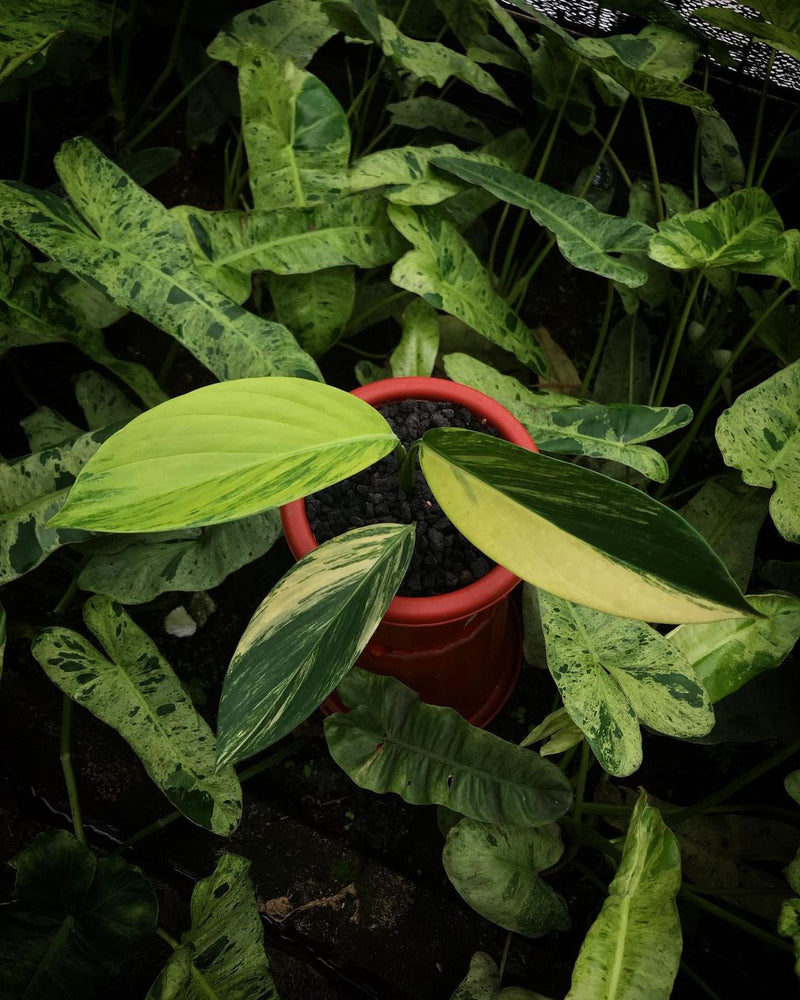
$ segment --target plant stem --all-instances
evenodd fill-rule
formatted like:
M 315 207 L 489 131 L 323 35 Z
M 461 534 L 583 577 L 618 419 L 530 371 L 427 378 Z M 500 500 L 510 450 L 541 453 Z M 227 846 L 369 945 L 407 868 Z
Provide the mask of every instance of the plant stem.
M 218 995 L 208 982 L 205 977 L 196 967 L 192 960 L 191 965 L 192 976 L 198 988 L 210 1000 L 220 1000 Z M 170 946 L 174 951 L 181 947 L 180 943 L 174 938 L 162 927 L 158 927 L 155 933 Z
M 213 63 L 207 66 L 191 80 L 169 104 L 146 126 L 131 140 L 127 143 L 126 150 L 131 151 L 137 146 L 154 130 L 162 123 L 191 91 L 217 65 Z
M 685 332 L 694 302 L 703 277 L 703 271 L 699 270 L 695 277 L 685 301 L 683 310 L 674 334 L 669 354 L 661 379 L 660 385 L 653 395 L 651 401 L 653 405 L 660 406 L 664 399 Z M 658 375 L 657 371 L 653 386 L 655 390 Z
M 83 825 L 79 798 L 74 770 L 72 764 L 70 747 L 73 704 L 71 699 L 65 694 L 62 699 L 62 713 L 60 743 L 60 761 L 66 785 L 70 810 L 75 836 L 80 844 L 87 847 L 87 842 Z
M 759 187 L 763 185 L 765 177 L 786 136 L 800 111 L 800 105 L 796 105 L 778 134 L 763 164 L 755 181 L 755 186 Z
M 680 966 L 681 971 L 706 993 L 710 1000 L 723 1000 L 723 998 L 712 989 L 688 964 L 685 960 L 681 959 Z
M 698 895 L 683 885 L 679 892 L 679 897 L 699 909 L 714 916 L 751 936 L 767 943 L 778 949 L 793 954 L 793 948 L 791 944 L 775 935 L 715 904 Z
M 607 283 L 607 295 L 605 308 L 593 354 L 581 385 L 580 394 L 581 399 L 585 398 L 588 388 L 600 361 L 609 330 L 614 300 L 614 287 L 610 279 Z
M 693 202 L 695 209 L 700 207 L 699 175 L 700 173 L 700 133 L 699 122 L 702 111 L 697 111 L 697 125 L 695 132 L 692 161 L 692 182 Z M 703 92 L 707 94 L 709 76 L 710 60 L 706 52 L 704 69 Z
M 511 941 L 513 937 L 513 932 L 509 931 L 506 937 L 500 962 L 499 967 L 499 977 L 501 985 L 503 978 L 506 964 L 510 947 Z
M 580 759 L 575 792 L 575 801 L 572 818 L 576 828 L 576 834 L 579 842 L 582 838 L 582 817 L 586 787 L 586 783 L 591 757 L 589 742 L 585 738 L 582 742 Z
M 642 97 L 636 97 L 639 110 L 648 157 L 650 165 L 656 211 L 658 220 L 663 221 L 665 217 L 658 168 L 650 130 L 644 103 Z
M 615 152 L 609 146 L 606 151 L 606 155 L 611 159 L 620 175 L 621 178 L 629 190 L 633 187 L 633 182 L 624 165 Z M 600 139 L 601 141 L 605 141 L 603 136 L 598 129 L 593 128 L 592 133 L 595 137 Z
M 763 82 L 753 135 L 751 150 L 744 187 L 751 187 L 753 184 L 763 126 L 766 103 L 771 73 L 775 58 L 775 50 L 771 49 Z

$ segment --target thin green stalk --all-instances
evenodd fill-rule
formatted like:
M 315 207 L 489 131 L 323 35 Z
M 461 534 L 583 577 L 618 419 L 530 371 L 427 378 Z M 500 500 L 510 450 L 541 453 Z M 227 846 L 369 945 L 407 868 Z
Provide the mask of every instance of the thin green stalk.
M 657 217 L 660 222 L 665 218 L 659 173 L 648 120 L 642 97 L 636 97 L 650 166 Z
M 638 301 L 637 307 L 631 317 L 631 327 L 629 335 L 628 379 L 628 404 L 634 403 L 634 378 L 635 356 L 636 328 L 638 313 Z
M 577 840 L 582 840 L 582 817 L 588 772 L 591 760 L 591 753 L 588 741 L 584 738 L 581 747 L 581 754 L 576 784 L 572 817 L 576 830 Z
M 131 151 L 137 146 L 169 116 L 172 112 L 185 98 L 205 77 L 215 67 L 213 63 L 207 66 L 188 83 L 173 100 L 132 139 L 126 145 L 126 150 Z
M 66 785 L 69 805 L 75 836 L 79 843 L 86 846 L 87 842 L 83 825 L 79 798 L 75 774 L 72 764 L 70 747 L 73 704 L 71 699 L 67 695 L 63 695 L 60 743 L 60 761 Z
M 406 495 L 409 496 L 413 493 L 417 458 L 421 443 L 421 440 L 416 440 L 408 449 L 404 449 L 405 453 L 400 464 L 398 476 L 399 485 Z M 404 447 L 399 443 L 399 447 Z
M 21 53 L 6 63 L 0 72 L 0 84 L 12 76 L 16 70 L 44 49 L 62 33 L 60 31 L 56 31 L 47 36 L 30 49 Z
M 26 104 L 22 150 L 18 180 L 24 182 L 28 169 L 30 154 L 33 96 L 33 90 L 28 88 L 26 99 Z
M 572 70 L 568 83 L 561 101 L 557 110 L 556 116 L 549 133 L 547 142 L 535 174 L 534 179 L 538 181 L 542 179 L 548 163 L 555 141 L 556 137 L 565 113 L 567 104 L 580 63 L 576 62 Z
M 624 165 L 615 152 L 609 147 L 607 150 L 607 154 L 614 164 L 623 182 L 629 190 L 633 187 L 633 182 Z M 605 141 L 603 136 L 597 128 L 592 128 L 592 133 L 595 137 Z
M 192 977 L 196 985 L 202 994 L 210 1000 L 220 1000 L 220 997 L 208 982 L 204 975 L 197 968 L 192 960 L 191 965 Z M 157 935 L 163 939 L 174 951 L 181 947 L 180 943 L 174 938 L 162 927 L 158 927 L 156 930 Z
M 742 931 L 750 936 L 769 944 L 782 951 L 792 954 L 794 949 L 790 943 L 777 936 L 715 904 L 695 893 L 683 885 L 679 892 L 679 897 L 696 908 L 709 914 Z
M 754 129 L 750 156 L 745 181 L 745 187 L 753 186 L 764 120 L 770 78 L 776 54 L 775 50 L 771 49 L 762 86 L 757 114 Z
M 771 147 L 767 156 L 755 181 L 755 186 L 759 187 L 763 186 L 766 175 L 785 138 L 794 122 L 800 110 L 800 105 L 796 105 L 789 115 Z
M 503 978 L 509 952 L 511 941 L 513 937 L 513 932 L 509 931 L 506 937 L 499 967 L 499 978 L 501 985 Z
M 699 186 L 700 164 L 700 138 L 699 117 L 702 112 L 697 112 L 697 126 L 695 130 L 692 161 L 692 182 L 693 202 L 696 209 L 700 207 L 700 190 Z M 706 55 L 704 69 L 703 92 L 707 92 L 708 88 L 710 62 L 707 53 Z
M 653 389 L 657 390 L 652 394 L 651 405 L 661 406 L 669 384 L 688 323 L 692 308 L 703 277 L 703 270 L 697 273 L 686 297 L 683 310 L 673 337 L 671 346 L 658 389 L 656 389 L 658 371 L 654 380 Z
M 680 962 L 680 970 L 689 978 L 712 1000 L 723 1000 L 723 998 L 710 987 L 688 964 L 683 958 Z
M 614 287 L 612 281 L 607 281 L 607 298 L 600 329 L 591 360 L 582 382 L 579 396 L 582 400 L 587 394 L 588 388 L 600 361 L 610 326 L 610 322 L 613 310 L 614 298 Z

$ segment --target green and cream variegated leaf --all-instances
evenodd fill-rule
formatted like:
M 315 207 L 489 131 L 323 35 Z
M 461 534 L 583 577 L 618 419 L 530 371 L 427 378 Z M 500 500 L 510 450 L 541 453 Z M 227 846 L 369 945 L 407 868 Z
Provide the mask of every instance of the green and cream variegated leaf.
M 440 99 L 429 97 L 415 97 L 387 105 L 386 109 L 394 125 L 416 130 L 433 129 L 469 141 L 483 143 L 491 140 L 492 134 L 481 119 L 470 114 L 459 106 Z
M 573 721 L 566 709 L 562 707 L 551 713 L 522 740 L 519 746 L 528 746 L 538 742 L 543 741 L 539 751 L 543 757 L 565 752 L 583 741 L 583 732 Z
M 796 974 L 800 977 L 800 898 L 790 898 L 783 902 L 779 916 L 777 929 L 779 934 L 792 939 L 794 948 L 795 960 L 794 968 Z
M 461 157 L 436 157 L 434 165 L 490 192 L 500 199 L 528 210 L 537 223 L 552 232 L 565 259 L 576 267 L 611 279 L 632 288 L 642 285 L 647 279 L 647 272 L 627 255 L 646 252 L 650 238 L 654 235 L 651 228 L 637 221 L 598 212 L 590 202 L 559 191 L 541 182 L 498 166 L 470 162 Z
M 141 407 L 131 401 L 115 383 L 99 372 L 86 371 L 80 373 L 75 380 L 75 395 L 90 430 L 96 430 L 112 424 L 126 422 L 141 413 Z
M 424 704 L 416 693 L 393 678 L 355 669 L 340 683 L 339 694 L 351 711 L 330 716 L 325 722 L 325 734 L 332 757 L 357 785 L 381 793 L 393 791 L 412 804 L 438 804 L 475 820 L 536 828 L 553 821 L 565 813 L 572 799 L 569 785 L 559 769 L 533 752 L 522 749 L 470 724 L 453 709 Z
M 329 267 L 311 274 L 281 275 L 268 275 L 267 283 L 279 321 L 291 329 L 301 346 L 316 358 L 321 356 L 340 339 L 354 308 L 356 292 L 355 267 Z
M 249 179 L 256 209 L 273 210 L 292 206 L 301 207 L 317 202 L 334 200 L 345 187 L 345 174 L 350 153 L 350 131 L 344 110 L 329 89 L 315 76 L 297 67 L 291 59 L 283 59 L 261 47 L 245 46 L 239 54 L 239 87 L 241 102 L 243 136 L 249 164 Z
M 96 539 L 86 544 L 83 551 L 87 558 L 79 576 L 79 586 L 84 590 L 109 596 L 123 604 L 147 603 L 163 593 L 172 591 L 197 592 L 217 587 L 232 573 L 260 557 L 269 550 L 282 532 L 277 510 L 270 510 L 247 518 L 205 528 L 190 529 L 165 537 L 157 532 L 138 536 L 117 536 Z
M 447 516 L 484 553 L 525 580 L 563 598 L 612 614 L 641 620 L 681 623 L 747 616 L 753 612 L 721 562 L 702 537 L 677 514 L 633 487 L 564 461 L 529 452 L 510 443 L 465 430 L 450 428 L 429 430 L 423 437 L 419 458 L 426 479 Z
M 760 384 L 741 394 L 716 422 L 716 439 L 726 464 L 740 470 L 746 484 L 769 488 L 775 482 L 776 488 L 770 502 L 770 512 L 776 527 L 788 541 L 800 542 L 800 361 L 796 361 Z
M 540 994 L 517 987 L 500 988 L 501 977 L 496 964 L 490 956 L 483 952 L 476 952 L 472 957 L 468 973 L 449 1000 L 549 1000 Z
M 32 453 L 61 447 L 86 432 L 72 423 L 60 414 L 48 407 L 41 407 L 19 421 L 28 441 L 29 447 Z
M 463 818 L 448 833 L 442 859 L 448 878 L 464 900 L 483 917 L 511 932 L 536 937 L 550 930 L 566 930 L 570 923 L 565 902 L 538 874 L 556 863 L 564 852 L 559 829 L 556 823 L 537 828 L 492 824 Z
M 238 14 L 220 31 L 207 48 L 207 53 L 211 58 L 237 65 L 240 51 L 245 46 L 252 46 L 292 60 L 298 68 L 303 69 L 322 45 L 337 33 L 329 21 L 319 0 L 272 0 L 265 4 Z
M 59 175 L 73 203 L 86 219 L 85 223 L 67 204 L 49 193 L 10 183 L 0 184 L 0 224 L 9 227 L 65 268 L 101 290 L 119 304 L 131 309 L 174 337 L 221 379 L 251 375 L 284 374 L 320 378 L 313 360 L 301 350 L 287 329 L 247 312 L 198 276 L 193 268 L 191 251 L 179 223 L 160 203 L 138 186 L 87 139 L 74 139 L 64 145 L 55 160 Z
M 720 114 L 715 109 L 707 109 L 699 114 L 697 122 L 700 141 L 702 179 L 710 191 L 718 198 L 726 196 L 742 186 L 745 181 L 746 171 L 735 135 Z
M 539 591 L 539 606 L 550 671 L 559 689 L 566 710 L 585 735 L 603 769 L 619 777 L 632 773 L 643 760 L 639 722 L 667 735 L 682 737 L 706 735 L 714 725 L 714 715 L 708 698 L 687 660 L 665 637 L 645 623 L 609 616 Z
M 392 269 L 391 280 L 395 285 L 419 295 L 431 305 L 456 317 L 539 373 L 546 372 L 546 360 L 530 329 L 494 290 L 491 277 L 457 229 L 435 209 L 416 209 L 391 205 L 389 212 L 392 221 L 415 248 L 400 259 Z
M 438 155 L 454 155 L 460 153 L 457 147 L 449 144 L 428 147 L 406 146 L 381 150 L 362 157 L 351 166 L 347 180 L 349 190 L 359 192 L 388 187 L 387 198 L 393 203 L 415 205 L 429 205 L 441 202 L 463 191 L 464 185 L 431 170 L 431 160 Z
M 213 874 L 197 883 L 191 897 L 191 928 L 182 937 L 180 942 L 144 1000 L 230 1000 L 279 1000 L 264 947 L 263 928 L 252 883 L 249 876 L 250 860 L 227 853 L 222 855 Z
M 667 637 L 687 660 L 712 701 L 716 702 L 737 690 L 758 674 L 778 667 L 791 652 L 800 636 L 800 599 L 787 594 L 762 594 L 749 596 L 748 601 L 765 617 L 694 625 L 683 625 L 671 631 Z
M 366 468 L 393 450 L 397 440 L 383 417 L 367 404 L 348 393 L 320 383 L 299 379 L 274 377 L 238 380 L 210 385 L 172 399 L 140 415 L 119 431 L 82 471 L 59 518 L 59 525 L 117 532 L 160 531 L 214 524 L 245 517 L 302 497 Z
M 88 599 L 82 612 L 87 627 L 99 641 L 107 656 L 80 634 L 62 627 L 47 628 L 33 641 L 32 652 L 52 682 L 72 699 L 119 732 L 138 755 L 150 777 L 177 809 L 193 822 L 222 836 L 229 836 L 240 822 L 242 805 L 240 784 L 232 767 L 215 770 L 215 741 L 213 732 L 194 707 L 181 682 L 150 638 L 134 623 L 121 606 L 107 597 L 98 596 Z
M 682 945 L 681 927 L 675 899 L 681 885 L 681 862 L 677 839 L 664 823 L 657 809 L 646 804 L 644 792 L 636 804 L 626 836 L 622 860 L 600 913 L 586 935 L 573 971 L 571 987 L 566 1000 L 668 1000 L 679 965 Z
M 404 312 L 402 320 L 403 332 L 400 342 L 390 356 L 389 363 L 393 377 L 427 377 L 431 375 L 435 364 L 439 345 L 438 316 L 435 309 L 422 298 L 411 303 Z
M 725 267 L 747 272 L 751 264 L 758 264 L 774 256 L 776 241 L 780 240 L 783 232 L 783 223 L 769 196 L 761 188 L 745 188 L 700 209 L 686 213 L 680 213 L 658 224 L 658 233 L 654 234 L 650 242 L 649 253 L 652 259 L 673 269 L 684 270 L 695 268 Z
M 661 454 L 642 443 L 661 437 L 687 425 L 693 417 L 689 406 L 655 407 L 624 403 L 605 405 L 554 394 L 551 402 L 546 393 L 528 389 L 513 377 L 500 374 L 493 368 L 463 354 L 452 354 L 443 359 L 449 378 L 479 390 L 496 399 L 524 425 L 541 451 L 557 454 L 583 455 L 618 462 L 635 469 L 654 481 L 665 482 L 668 476 L 667 463 Z
M 0 461 L 0 583 L 6 583 L 26 573 L 40 564 L 49 554 L 65 544 L 81 541 L 89 537 L 85 531 L 66 528 L 57 529 L 49 525 L 49 520 L 63 505 L 73 481 L 90 456 L 98 449 L 114 428 L 108 428 L 81 435 L 59 446 L 10 461 Z
M 792 229 L 786 231 L 775 239 L 773 249 L 770 255 L 760 262 L 750 264 L 747 269 L 748 273 L 764 274 L 776 277 L 786 281 L 796 290 L 800 289 L 800 230 Z M 761 336 L 764 331 L 762 327 Z
M 313 712 L 335 688 L 363 650 L 401 584 L 414 550 L 414 527 L 409 525 L 381 524 L 355 529 L 328 541 L 300 560 L 279 582 L 259 606 L 241 638 L 232 659 L 223 686 L 218 720 L 220 762 L 238 761 L 265 748 L 282 738 Z

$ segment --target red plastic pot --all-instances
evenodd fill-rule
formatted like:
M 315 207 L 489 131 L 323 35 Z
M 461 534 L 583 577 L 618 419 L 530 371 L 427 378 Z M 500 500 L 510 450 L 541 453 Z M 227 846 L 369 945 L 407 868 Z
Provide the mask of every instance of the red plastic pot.
M 486 726 L 505 704 L 516 682 L 522 660 L 522 634 L 519 610 L 510 597 L 520 578 L 497 565 L 482 578 L 449 594 L 420 598 L 395 597 L 357 664 L 380 674 L 390 674 L 418 692 L 425 702 L 453 707 L 475 725 Z M 411 398 L 459 404 L 497 428 L 502 438 L 534 452 L 537 448 L 521 423 L 493 399 L 469 387 L 442 379 L 413 377 L 383 380 L 352 390 L 354 394 L 374 406 Z M 299 559 L 318 546 L 306 515 L 305 502 L 301 500 L 282 507 L 281 516 L 286 539 L 294 556 Z M 343 709 L 335 694 L 321 706 L 326 713 Z

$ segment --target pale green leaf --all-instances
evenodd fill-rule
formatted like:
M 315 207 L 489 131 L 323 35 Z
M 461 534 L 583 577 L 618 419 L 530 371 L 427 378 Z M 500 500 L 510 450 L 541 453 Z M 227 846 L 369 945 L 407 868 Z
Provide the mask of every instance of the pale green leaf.
M 704 182 L 711 192 L 718 198 L 728 195 L 744 184 L 746 171 L 735 135 L 720 114 L 715 109 L 709 109 L 700 113 L 697 122 L 700 140 L 701 158 L 701 174 Z
M 436 204 L 461 192 L 465 186 L 457 181 L 442 176 L 431 169 L 431 160 L 440 155 L 454 155 L 460 152 L 457 147 L 449 143 L 430 147 L 405 146 L 381 150 L 362 157 L 354 162 L 347 175 L 347 184 L 350 191 L 359 192 L 388 187 L 387 198 L 396 204 L 422 205 Z
M 674 645 L 646 623 L 608 616 L 539 591 L 539 604 L 547 654 L 548 667 L 560 691 L 567 712 L 585 735 L 602 767 L 611 774 L 622 776 L 632 773 L 643 760 L 639 722 L 658 732 L 680 737 L 706 735 L 714 725 L 714 715 L 708 698 L 686 659 Z
M 291 329 L 301 346 L 314 357 L 319 357 L 339 340 L 352 313 L 355 301 L 355 267 L 333 267 L 307 274 L 268 276 L 267 283 L 279 321 Z
M 800 977 L 800 898 L 791 898 L 783 901 L 778 921 L 778 933 L 793 940 L 795 959 L 795 973 Z
M 524 750 L 470 724 L 453 709 L 423 704 L 416 693 L 395 679 L 355 669 L 339 685 L 339 693 L 351 712 L 332 715 L 325 722 L 325 734 L 332 757 L 357 785 L 379 793 L 394 791 L 411 804 L 439 804 L 475 820 L 534 828 L 551 822 L 565 813 L 571 801 L 570 786 L 558 768 L 531 751 Z
M 716 439 L 726 464 L 740 470 L 746 484 L 769 488 L 775 482 L 776 488 L 770 502 L 770 512 L 775 525 L 784 537 L 793 542 L 800 542 L 800 361 L 796 361 L 757 386 L 741 394 L 716 422 Z
M 530 330 L 516 313 L 512 311 L 494 289 L 490 276 L 456 228 L 434 209 L 415 209 L 391 205 L 389 212 L 391 219 L 401 232 L 416 247 L 395 264 L 391 277 L 393 283 L 424 298 L 429 304 L 456 317 L 505 350 L 512 352 L 522 362 L 542 374 L 546 369 L 546 361 Z
M 542 756 L 548 756 L 564 752 L 583 741 L 583 732 L 573 721 L 566 709 L 562 707 L 551 713 L 537 726 L 530 732 L 519 745 L 528 746 L 540 741 L 544 741 L 539 751 Z
M 482 916 L 507 930 L 528 936 L 536 937 L 550 930 L 565 930 L 570 925 L 565 901 L 537 874 L 557 863 L 563 852 L 560 831 L 555 823 L 535 829 L 492 824 L 464 818 L 449 831 L 442 858 L 448 878 L 465 901 Z
M 270 210 L 292 206 L 301 207 L 314 202 L 333 200 L 344 187 L 344 176 L 350 152 L 350 131 L 344 110 L 329 89 L 315 76 L 299 68 L 289 59 L 283 59 L 261 47 L 245 46 L 239 54 L 239 86 L 241 99 L 243 136 L 248 158 L 250 184 L 256 209 Z
M 737 690 L 758 674 L 778 667 L 791 652 L 800 636 L 800 599 L 786 594 L 749 595 L 748 600 L 765 617 L 696 625 L 683 625 L 671 631 L 667 637 L 687 660 L 707 692 L 712 702 L 716 702 Z
M 279 582 L 259 606 L 236 647 L 223 687 L 219 712 L 219 761 L 239 761 L 278 741 L 312 713 L 333 690 L 363 650 L 401 584 L 413 552 L 414 528 L 408 525 L 380 524 L 355 529 L 328 541 L 305 556 Z
M 484 553 L 525 580 L 563 598 L 628 618 L 667 622 L 707 621 L 752 615 L 752 610 L 709 545 L 677 514 L 635 488 L 578 466 L 527 451 L 510 443 L 465 430 L 450 428 L 429 430 L 423 437 L 420 459 L 426 479 L 447 516 Z
M 315 364 L 285 328 L 248 313 L 196 275 L 192 265 L 191 252 L 180 225 L 161 204 L 137 186 L 87 139 L 75 139 L 64 145 L 55 162 L 68 195 L 87 220 L 86 224 L 63 202 L 51 194 L 11 183 L 0 184 L 0 221 L 63 266 L 176 338 L 219 378 L 282 373 L 319 378 Z
M 411 303 L 404 312 L 402 321 L 403 331 L 400 342 L 390 356 L 389 360 L 392 377 L 427 377 L 432 374 L 438 351 L 439 342 L 438 317 L 435 309 L 422 298 Z
M 79 586 L 84 590 L 107 595 L 124 604 L 147 603 L 163 593 L 173 591 L 193 592 L 207 590 L 219 585 L 232 573 L 260 557 L 269 550 L 282 531 L 278 511 L 270 510 L 247 518 L 205 528 L 195 528 L 166 537 L 156 533 L 99 538 L 87 544 L 83 550 L 88 559 L 79 574 Z
M 144 1000 L 278 1000 L 263 942 L 263 929 L 249 872 L 251 861 L 228 853 L 222 855 L 213 874 L 197 883 L 191 897 L 191 928 L 181 938 L 180 947 L 173 953 Z
M 174 398 L 140 415 L 119 431 L 83 470 L 57 523 L 74 527 L 91 525 L 93 530 L 131 532 L 168 530 L 227 522 L 285 504 L 344 479 L 379 460 L 396 446 L 396 438 L 383 417 L 369 405 L 342 390 L 308 380 L 274 377 L 213 384 Z
M 789 773 L 784 780 L 784 786 L 787 792 L 794 801 L 800 804 L 800 770 L 796 770 Z M 800 892 L 800 888 L 796 888 L 796 891 Z
M 757 264 L 773 256 L 776 242 L 783 233 L 783 222 L 769 197 L 761 188 L 745 188 L 715 202 L 705 208 L 678 214 L 658 225 L 659 231 L 651 237 L 649 255 L 656 261 L 674 269 L 685 270 L 693 268 L 726 267 L 747 272 L 750 264 Z
M 41 407 L 18 422 L 26 434 L 31 452 L 44 451 L 62 446 L 85 433 L 83 429 L 73 424 L 60 414 L 48 407 Z
M 336 34 L 336 30 L 330 23 L 319 0 L 273 0 L 265 4 L 238 14 L 220 31 L 206 50 L 211 58 L 237 65 L 240 51 L 245 46 L 254 46 L 293 61 L 298 68 L 303 69 L 322 45 Z
M 631 260 L 616 255 L 643 253 L 647 250 L 648 242 L 653 234 L 651 228 L 636 221 L 599 213 L 588 201 L 560 192 L 546 184 L 497 166 L 470 162 L 461 157 L 437 157 L 433 162 L 437 166 L 471 183 L 484 187 L 500 199 L 529 210 L 537 223 L 552 232 L 564 257 L 574 266 L 609 278 L 629 287 L 637 287 L 646 281 L 648 274 Z
M 240 822 L 242 805 L 240 784 L 232 767 L 215 770 L 215 736 L 193 705 L 178 677 L 147 635 L 137 627 L 121 606 L 107 597 L 94 596 L 85 603 L 83 613 L 86 625 L 99 641 L 107 657 L 80 634 L 62 627 L 47 628 L 33 641 L 32 652 L 55 686 L 117 731 L 128 742 L 142 762 L 150 777 L 177 809 L 193 822 L 222 836 L 229 836 Z
M 620 462 L 659 482 L 667 481 L 668 472 L 667 463 L 659 453 L 641 445 L 646 441 L 661 437 L 691 422 L 692 412 L 688 406 L 656 407 L 622 403 L 605 405 L 554 394 L 550 402 L 547 394 L 526 388 L 515 378 L 498 373 L 495 369 L 463 354 L 450 354 L 444 359 L 445 369 L 450 378 L 479 390 L 497 400 L 524 425 L 541 451 L 557 454 L 583 455 Z
M 468 974 L 452 995 L 451 1000 L 549 1000 L 540 994 L 517 987 L 500 988 L 500 974 L 494 960 L 485 952 L 476 952 L 472 957 Z
M 440 99 L 429 97 L 415 97 L 387 105 L 386 108 L 394 125 L 418 130 L 433 129 L 470 141 L 482 143 L 492 140 L 492 134 L 481 119 L 470 114 L 459 106 Z
M 96 430 L 112 424 L 126 422 L 140 413 L 141 408 L 130 400 L 119 388 L 116 384 L 97 371 L 87 371 L 79 374 L 75 382 L 75 393 L 76 399 L 83 412 L 89 430 Z
M 571 987 L 566 1000 L 668 1000 L 679 965 L 682 945 L 681 927 L 675 899 L 681 884 L 680 852 L 675 835 L 666 827 L 657 809 L 646 804 L 646 796 L 642 794 L 634 810 L 625 840 L 622 860 L 599 915 L 587 933 L 573 970 Z
M 392 377 L 391 371 L 387 368 L 376 364 L 366 359 L 360 359 L 354 367 L 354 373 L 359 385 L 365 385 Z

